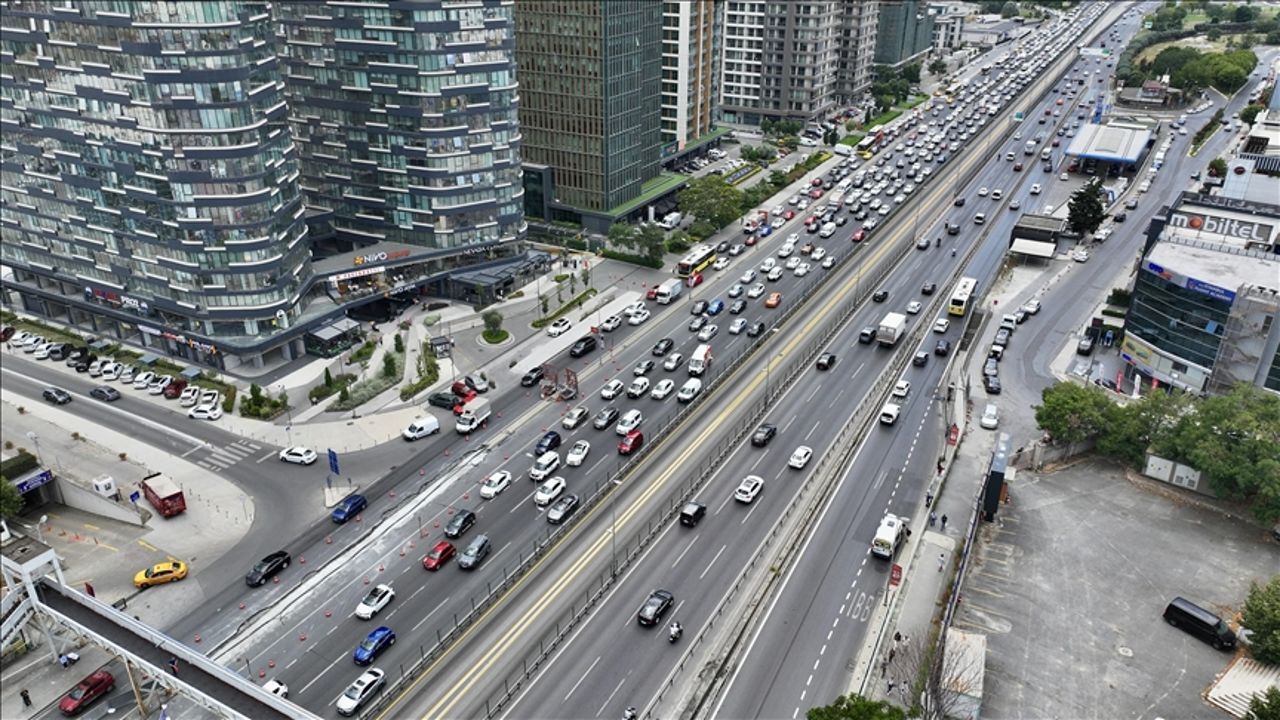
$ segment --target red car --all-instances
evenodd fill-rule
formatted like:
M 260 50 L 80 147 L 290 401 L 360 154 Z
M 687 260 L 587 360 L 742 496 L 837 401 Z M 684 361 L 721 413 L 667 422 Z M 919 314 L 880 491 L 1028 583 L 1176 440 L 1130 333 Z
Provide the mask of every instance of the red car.
M 619 442 L 618 449 L 619 454 L 624 455 L 629 455 L 642 447 L 644 442 L 644 437 L 641 431 L 637 430 L 632 430 Z
M 185 380 L 177 379 L 170 382 L 164 389 L 162 393 L 163 397 L 167 399 L 175 399 L 180 397 L 182 393 L 186 388 L 189 383 Z
M 796 214 L 794 210 L 789 209 L 784 211 L 783 215 L 784 219 L 789 221 L 794 218 Z
M 1018 162 L 1014 164 L 1013 169 L 1016 173 L 1023 170 L 1023 163 L 1019 162 Z
M 852 242 L 861 242 L 865 237 L 865 230 L 860 228 L 852 236 Z
M 747 235 L 744 241 L 745 246 L 750 247 L 755 245 L 757 241 L 757 237 L 753 234 L 751 235 Z
M 691 288 L 696 287 L 703 282 L 704 278 L 702 273 L 695 273 L 686 279 L 686 286 Z
M 433 548 L 423 559 L 423 565 L 426 570 L 433 571 L 437 570 L 453 558 L 456 553 L 456 548 L 452 543 L 445 541 L 440 541 Z
M 59 702 L 59 710 L 65 715 L 71 716 L 79 713 L 99 698 L 114 689 L 115 683 L 113 675 L 105 670 L 97 670 L 79 682 L 71 692 Z
M 656 300 L 657 292 L 657 287 L 652 287 L 647 290 L 646 295 L 646 300 Z
M 821 177 L 816 177 L 811 181 L 811 185 L 815 187 L 820 187 L 823 185 L 823 181 Z
M 465 404 L 476 397 L 477 393 L 473 390 L 468 389 L 467 393 L 461 396 L 457 396 L 457 401 L 453 409 L 453 414 L 460 416 L 464 410 Z
M 824 191 L 820 188 L 815 188 L 809 192 L 810 198 L 815 199 L 819 199 L 824 196 Z

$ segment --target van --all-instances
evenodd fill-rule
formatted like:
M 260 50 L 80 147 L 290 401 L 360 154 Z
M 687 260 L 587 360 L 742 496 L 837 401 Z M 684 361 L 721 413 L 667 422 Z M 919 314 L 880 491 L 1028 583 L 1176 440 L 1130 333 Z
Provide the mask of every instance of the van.
M 1164 620 L 1173 627 L 1180 629 L 1220 650 L 1229 650 L 1234 648 L 1237 640 L 1235 634 L 1218 615 L 1195 604 L 1181 597 L 1175 597 L 1166 608 L 1163 614 Z
M 1049 148 L 1045 148 L 1041 151 L 1040 158 L 1043 161 L 1047 161 L 1051 159 L 1052 155 L 1052 150 Z
M 909 532 L 903 518 L 892 514 L 886 514 L 882 520 L 873 539 L 871 549 L 873 555 L 886 560 L 891 559 L 908 536 Z
M 834 222 L 828 222 L 822 226 L 819 233 L 820 237 L 827 238 L 831 237 L 835 232 L 837 227 Z
M 691 402 L 699 395 L 702 388 L 702 381 L 696 378 L 692 378 L 687 380 L 677 393 L 677 401 L 681 403 L 687 403 Z
M 643 421 L 643 415 L 638 409 L 631 409 L 622 415 L 615 427 L 616 435 L 625 436 L 632 431 L 637 429 Z
M 706 370 L 710 367 L 712 359 L 710 345 L 706 344 L 701 344 L 695 350 L 688 362 L 687 371 L 690 376 L 698 377 L 704 374 Z
M 530 471 L 530 479 L 536 481 L 541 481 L 545 479 L 553 472 L 559 468 L 561 460 L 558 452 L 551 450 L 542 454 L 535 462 Z

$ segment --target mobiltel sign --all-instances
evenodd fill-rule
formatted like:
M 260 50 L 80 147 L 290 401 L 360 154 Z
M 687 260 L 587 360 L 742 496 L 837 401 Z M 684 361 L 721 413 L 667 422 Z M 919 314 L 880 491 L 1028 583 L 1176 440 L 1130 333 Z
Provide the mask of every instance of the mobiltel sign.
M 1270 245 L 1274 228 L 1271 224 L 1186 212 L 1171 212 L 1169 222 L 1172 227 L 1184 228 L 1196 232 L 1210 233 L 1251 243 Z

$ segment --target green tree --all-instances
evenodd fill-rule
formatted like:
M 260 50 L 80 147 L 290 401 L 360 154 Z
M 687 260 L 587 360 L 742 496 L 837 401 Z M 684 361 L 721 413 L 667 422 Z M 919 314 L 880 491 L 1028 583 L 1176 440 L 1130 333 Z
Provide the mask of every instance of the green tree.
M 679 193 L 677 200 L 681 212 L 710 224 L 716 229 L 722 228 L 739 218 L 738 210 L 741 200 L 741 192 L 724 181 L 724 176 L 711 174 L 690 180 L 686 188 Z M 610 233 L 612 242 L 612 228 Z M 714 232 L 703 235 L 708 236 Z
M 21 512 L 25 502 L 21 494 L 16 487 L 6 478 L 0 477 L 0 517 L 7 518 L 12 517 Z
M 1225 6 L 1218 3 L 1211 2 L 1205 4 L 1202 8 L 1202 10 L 1211 21 L 1220 21 L 1224 16 L 1226 10 Z
M 637 234 L 635 227 L 624 223 L 614 223 L 608 231 L 607 238 L 610 245 L 623 248 L 634 248 Z
M 1234 22 L 1241 23 L 1247 23 L 1253 20 L 1255 16 L 1256 9 L 1247 4 L 1237 5 L 1234 11 L 1233 18 Z
M 1217 157 L 1210 161 L 1208 165 L 1208 171 L 1211 176 L 1220 178 L 1225 176 L 1227 172 L 1227 163 L 1223 158 Z
M 324 377 L 323 382 L 326 387 L 331 387 L 333 383 L 333 379 L 329 368 L 326 368 L 324 372 Z
M 1068 204 L 1068 226 L 1073 233 L 1082 236 L 1096 231 L 1101 224 L 1105 216 L 1105 209 L 1103 204 L 1101 187 L 1096 179 L 1078 189 L 1071 197 Z
M 1186 65 L 1195 61 L 1201 56 L 1200 51 L 1194 48 L 1175 45 L 1161 50 L 1151 62 L 1150 72 L 1154 75 L 1170 74 Z
M 394 348 L 395 352 L 399 353 L 403 353 L 405 351 L 405 347 L 403 337 L 399 332 L 394 335 Z
M 874 701 L 852 693 L 838 698 L 830 705 L 811 708 L 806 713 L 806 720 L 902 720 L 906 717 L 904 711 L 884 701 Z
M 494 309 L 483 312 L 481 317 L 486 333 L 493 334 L 499 333 L 502 329 L 504 318 L 502 314 Z
M 593 278 L 589 262 L 584 262 L 584 266 L 580 272 L 579 275 L 584 286 L 585 287 L 589 288 L 593 286 L 592 282 Z
M 1221 38 L 1223 33 L 1220 29 L 1216 27 L 1212 27 L 1206 32 L 1206 36 L 1208 40 L 1215 42 Z
M 1280 720 L 1280 688 L 1272 684 L 1263 692 L 1252 698 L 1244 720 Z
M 637 238 L 636 248 L 639 253 L 652 261 L 661 262 L 666 252 L 665 235 L 663 231 L 655 225 L 646 225 L 640 229 Z
M 345 403 L 349 401 L 349 393 L 348 389 L 346 385 L 343 385 L 339 392 L 339 403 Z
M 1262 662 L 1273 665 L 1280 664 L 1280 575 L 1274 575 L 1264 586 L 1252 582 L 1242 615 L 1241 624 L 1254 632 L 1252 651 L 1255 657 Z M 1280 711 L 1280 705 L 1274 708 Z
M 383 355 L 382 368 L 382 374 L 387 378 L 395 377 L 396 367 L 394 355 L 387 353 Z
M 1000 11 L 1002 18 L 1009 18 L 1019 16 L 1019 7 L 1017 3 L 1010 0 L 1004 3 Z
M 904 79 L 911 84 L 919 84 L 921 77 L 921 65 L 918 63 L 911 63 L 901 68 L 900 73 L 900 77 Z
M 940 76 L 947 74 L 948 66 L 946 62 L 939 58 L 930 62 L 927 68 L 931 75 Z
M 1099 388 L 1093 387 L 1083 387 L 1074 383 L 1062 381 L 1042 390 L 1042 404 L 1034 407 L 1038 426 L 1051 434 L 1055 442 L 1074 444 L 1095 436 L 1107 426 L 1115 407 Z
M 1140 466 L 1149 447 L 1159 439 L 1169 434 L 1179 418 L 1189 409 L 1190 397 L 1180 393 L 1157 393 L 1146 394 L 1139 401 L 1114 407 L 1110 413 L 1107 425 L 1098 440 L 1098 451 L 1134 466 Z
M 837 130 L 834 129 L 827 131 L 823 134 L 823 142 L 827 145 L 834 145 L 838 143 L 839 139 L 839 134 Z

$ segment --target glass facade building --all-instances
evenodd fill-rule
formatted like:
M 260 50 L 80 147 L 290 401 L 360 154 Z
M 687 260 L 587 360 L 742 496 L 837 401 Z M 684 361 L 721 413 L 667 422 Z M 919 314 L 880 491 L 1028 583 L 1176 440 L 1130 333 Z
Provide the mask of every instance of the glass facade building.
M 879 2 L 879 17 L 874 59 L 877 63 L 896 67 L 920 58 L 930 50 L 933 44 L 934 18 L 925 5 L 917 0 L 897 0 L 893 2 Z

